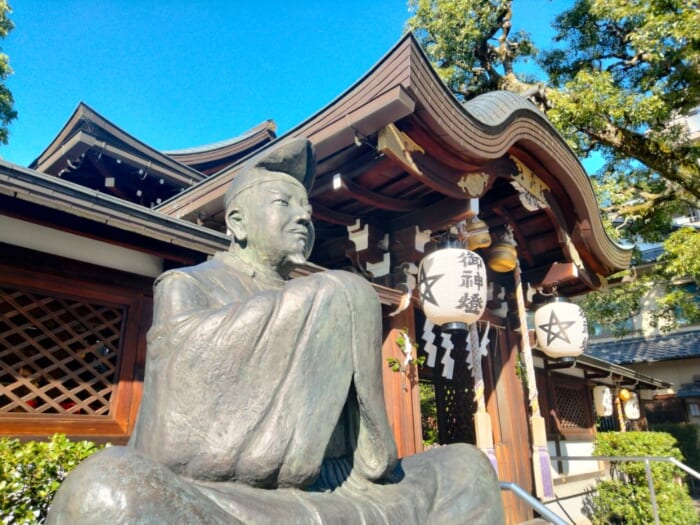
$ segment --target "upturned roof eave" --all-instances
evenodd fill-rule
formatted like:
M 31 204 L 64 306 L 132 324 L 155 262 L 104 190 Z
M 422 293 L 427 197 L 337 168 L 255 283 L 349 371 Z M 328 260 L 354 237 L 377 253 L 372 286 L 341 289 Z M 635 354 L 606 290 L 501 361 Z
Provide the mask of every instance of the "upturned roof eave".
M 581 162 L 543 113 L 527 100 L 514 93 L 506 92 L 492 92 L 472 99 L 463 104 L 458 101 L 439 78 L 416 39 L 411 37 L 411 50 L 413 54 L 410 93 L 415 96 L 417 107 L 416 112 L 435 110 L 437 99 L 443 105 L 443 114 L 453 119 L 422 119 L 423 123 L 429 126 L 433 134 L 445 143 L 446 148 L 455 151 L 466 159 L 486 162 L 503 156 L 514 150 L 527 152 L 555 176 L 581 215 L 581 226 L 587 246 L 599 260 L 607 275 L 629 268 L 633 249 L 617 245 L 608 235 L 603 226 L 592 184 Z M 425 85 L 425 78 L 431 79 L 431 85 Z M 423 84 L 418 83 L 419 78 L 423 80 Z M 452 111 L 444 110 L 445 105 Z
M 246 149 L 259 143 L 262 144 L 266 139 L 273 140 L 275 137 L 275 132 L 276 126 L 273 120 L 269 119 L 235 137 L 209 144 L 194 147 L 171 150 L 163 150 L 162 153 L 180 162 L 187 164 L 194 164 L 215 160 L 238 152 L 241 148 Z
M 159 211 L 181 217 L 186 216 L 203 203 L 215 203 L 222 208 L 225 188 L 245 160 L 261 153 L 276 143 L 290 137 L 305 136 L 314 142 L 321 158 L 328 153 L 328 145 L 350 144 L 357 133 L 368 135 L 386 125 L 405 117 L 417 118 L 447 150 L 461 159 L 473 163 L 485 163 L 518 150 L 527 152 L 556 177 L 575 206 L 583 224 L 586 245 L 598 261 L 603 274 L 608 275 L 629 267 L 632 252 L 615 244 L 604 230 L 592 186 L 581 163 L 541 112 L 531 105 L 523 104 L 508 108 L 508 102 L 513 100 L 514 94 L 493 94 L 485 99 L 476 99 L 482 106 L 480 111 L 470 110 L 470 102 L 463 106 L 449 91 L 437 75 L 414 36 L 408 32 L 361 78 L 325 107 L 271 143 L 160 205 Z M 504 115 L 498 122 L 484 118 L 490 111 L 500 110 Z
M 69 141 L 71 137 L 79 131 L 83 122 L 88 122 L 103 130 L 142 155 L 146 163 L 150 160 L 160 165 L 165 173 L 170 172 L 172 179 L 189 184 L 204 180 L 204 174 L 172 158 L 140 141 L 98 113 L 84 102 L 80 102 L 71 116 L 56 136 L 37 158 L 29 164 L 29 168 L 44 172 L 50 167 L 43 165 L 61 152 L 65 144 Z M 105 144 L 105 147 L 115 147 L 111 144 Z
M 309 129 L 313 124 L 324 120 L 343 101 L 355 91 L 387 60 L 405 45 L 412 35 L 407 33 L 366 73 L 334 99 L 315 113 L 279 137 L 231 165 L 210 176 L 210 177 L 179 194 L 174 196 L 160 204 L 157 209 L 164 213 L 180 217 L 188 215 L 191 211 L 191 204 L 196 201 L 202 196 L 208 195 L 213 199 L 222 201 L 225 188 L 238 170 L 247 160 L 259 155 L 276 144 L 289 138 L 304 136 L 316 143 L 308 134 Z

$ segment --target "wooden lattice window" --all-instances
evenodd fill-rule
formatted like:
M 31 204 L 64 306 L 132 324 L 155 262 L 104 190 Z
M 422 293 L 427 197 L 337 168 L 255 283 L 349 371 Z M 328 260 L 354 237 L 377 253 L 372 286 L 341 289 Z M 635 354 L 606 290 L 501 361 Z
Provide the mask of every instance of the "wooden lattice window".
M 110 416 L 112 408 L 111 400 L 117 383 L 126 311 L 125 307 L 111 305 L 2 286 L 0 290 L 0 413 L 27 414 L 62 414 L 100 416 Z
M 588 435 L 593 433 L 593 422 L 590 401 L 586 383 L 582 381 L 578 381 L 573 378 L 569 380 L 554 381 L 552 385 L 552 391 L 556 414 L 558 432 L 564 435 Z
M 474 399 L 473 380 L 466 363 L 465 337 L 454 336 L 452 340 L 454 345 L 450 356 L 454 361 L 453 379 L 447 379 L 441 375 L 434 375 L 435 396 L 438 421 L 438 432 L 440 444 L 448 444 L 457 442 L 476 443 L 473 416 L 476 409 Z M 443 348 L 441 352 L 448 351 Z M 440 358 L 441 362 L 444 354 Z

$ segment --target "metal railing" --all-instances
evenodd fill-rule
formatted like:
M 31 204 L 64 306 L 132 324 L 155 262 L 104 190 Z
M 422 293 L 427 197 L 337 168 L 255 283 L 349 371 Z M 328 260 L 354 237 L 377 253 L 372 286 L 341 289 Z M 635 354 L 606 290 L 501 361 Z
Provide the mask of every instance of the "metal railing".
M 555 525 L 568 525 L 568 524 L 548 508 L 540 501 L 520 486 L 512 482 L 500 482 L 500 486 L 501 490 L 508 490 L 512 492 L 531 507 L 544 519 Z
M 700 480 L 700 473 L 674 458 L 670 457 L 642 456 L 550 456 L 550 460 L 565 461 L 585 461 L 634 462 L 644 462 L 647 481 L 650 493 L 650 497 L 655 525 L 659 525 L 659 519 L 657 503 L 650 463 L 652 461 L 671 463 L 696 479 Z

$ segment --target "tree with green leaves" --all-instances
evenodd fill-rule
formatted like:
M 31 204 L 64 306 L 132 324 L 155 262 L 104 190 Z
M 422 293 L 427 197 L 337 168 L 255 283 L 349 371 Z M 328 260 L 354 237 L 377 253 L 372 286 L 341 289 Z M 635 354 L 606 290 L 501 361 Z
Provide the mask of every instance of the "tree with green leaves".
M 14 107 L 14 99 L 10 91 L 2 82 L 6 80 L 12 73 L 8 56 L 0 51 L 0 142 L 4 144 L 8 144 L 9 132 L 9 124 L 17 117 L 17 113 Z M 5 38 L 15 26 L 9 18 L 11 12 L 11 8 L 6 0 L 0 0 L 0 38 Z
M 538 86 L 533 80 L 517 74 L 515 68 L 517 63 L 536 57 L 537 51 L 529 35 L 523 31 L 512 32 L 512 0 L 409 0 L 409 7 L 413 14 L 406 24 L 416 35 L 441 78 L 454 94 L 463 101 L 482 93 L 495 90 L 506 90 L 522 93 L 528 96 L 537 91 Z
M 700 142 L 691 140 L 683 117 L 700 104 L 700 5 L 697 0 L 576 0 L 552 22 L 556 35 L 549 48 L 539 52 L 528 33 L 517 29 L 513 0 L 408 0 L 412 15 L 407 25 L 415 33 L 442 79 L 458 98 L 464 100 L 495 88 L 513 91 L 532 99 L 580 156 L 600 155 L 605 162 L 592 179 L 609 233 L 615 240 L 625 242 L 667 242 L 667 254 L 677 247 L 676 260 L 697 259 L 698 252 L 690 251 L 700 235 L 695 229 L 678 234 L 684 241 L 671 246 L 672 219 L 700 206 Z M 614 317 L 601 317 L 601 312 L 629 315 L 629 305 L 640 301 L 644 291 L 653 285 L 669 285 L 688 278 L 699 284 L 696 275 L 680 266 L 663 264 L 642 279 L 625 279 L 634 282 L 615 293 L 587 299 L 596 303 L 599 320 L 609 323 Z M 685 319 L 700 320 L 700 312 L 691 297 L 680 297 L 677 291 L 659 301 L 655 319 L 674 323 L 673 302 L 682 300 Z M 543 72 L 540 78 L 522 73 L 525 62 L 535 60 Z

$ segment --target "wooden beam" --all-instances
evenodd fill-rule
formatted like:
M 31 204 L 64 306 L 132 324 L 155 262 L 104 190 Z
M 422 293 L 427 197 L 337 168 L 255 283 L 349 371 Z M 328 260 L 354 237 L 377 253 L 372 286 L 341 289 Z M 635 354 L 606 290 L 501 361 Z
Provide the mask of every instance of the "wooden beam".
M 322 220 L 332 224 L 347 226 L 351 226 L 355 224 L 355 218 L 346 214 L 332 210 L 316 203 L 312 203 L 312 216 L 316 219 Z
M 572 262 L 563 262 L 565 263 L 554 262 L 540 284 L 538 286 L 549 288 L 553 288 L 560 284 L 579 279 L 579 272 L 577 266 Z
M 448 167 L 428 155 L 417 152 L 412 156 L 420 172 L 406 171 L 412 176 L 430 188 L 448 197 L 455 199 L 468 199 L 470 198 L 462 188 L 458 184 L 464 172 L 459 171 Z
M 474 212 L 470 209 L 469 200 L 446 198 L 443 199 L 433 204 L 411 213 L 408 213 L 398 218 L 391 221 L 387 225 L 387 231 L 391 232 L 413 226 L 416 226 L 423 230 L 439 231 L 449 227 L 460 221 L 469 219 L 474 216 Z
M 421 231 L 417 226 L 413 225 L 406 228 L 394 231 L 391 236 L 390 251 L 395 261 L 410 262 L 418 263 L 425 254 L 425 246 L 430 240 L 430 230 Z
M 345 192 L 358 201 L 376 208 L 392 211 L 404 212 L 417 210 L 423 208 L 426 204 L 425 199 L 399 199 L 383 195 L 377 192 L 368 189 L 338 174 L 334 178 L 336 187 L 336 191 L 341 190 Z
M 592 272 L 586 267 L 576 246 L 573 239 L 568 232 L 567 222 L 564 214 L 557 201 L 554 197 L 552 193 L 546 191 L 545 196 L 549 205 L 546 211 L 550 210 L 553 215 L 553 224 L 558 225 L 557 232 L 558 238 L 564 254 L 567 258 L 575 263 L 579 271 L 579 279 L 587 285 L 592 290 L 599 288 L 601 284 L 600 280 L 596 274 Z
M 587 369 L 584 369 L 584 377 L 587 379 L 603 379 L 608 378 L 612 376 L 612 373 L 608 371 L 609 372 L 597 372 L 591 371 Z

